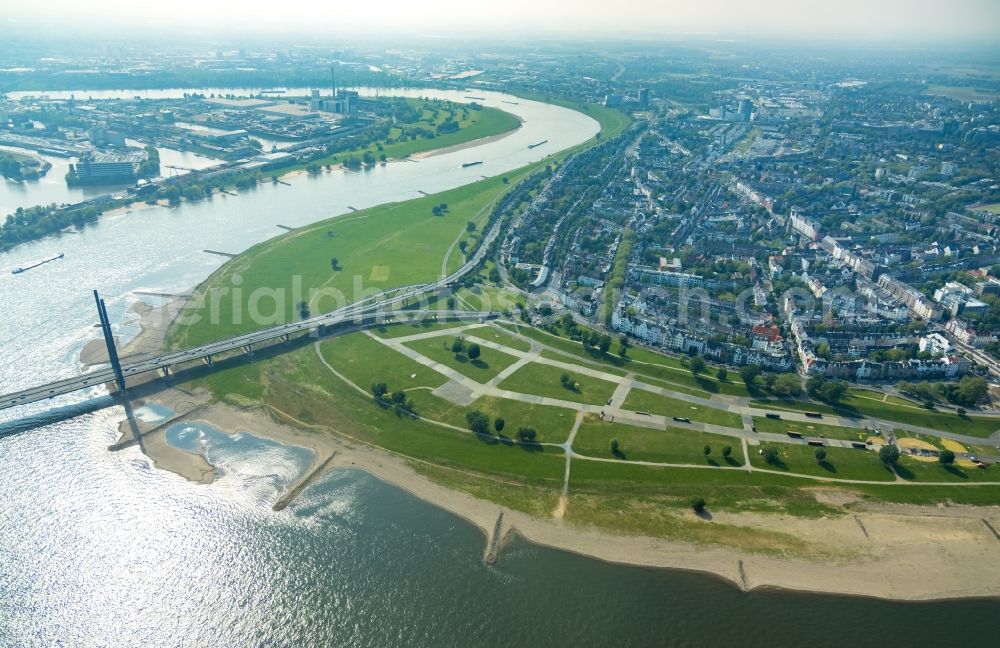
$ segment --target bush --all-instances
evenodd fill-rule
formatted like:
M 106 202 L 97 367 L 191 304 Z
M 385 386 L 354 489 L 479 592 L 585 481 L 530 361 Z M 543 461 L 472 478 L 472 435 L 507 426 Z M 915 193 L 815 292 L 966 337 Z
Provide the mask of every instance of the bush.
M 475 410 L 473 411 L 467 412 L 466 417 L 469 429 L 474 433 L 478 435 L 488 435 L 489 431 L 490 421 L 489 417 L 480 411 Z
M 524 442 L 532 442 L 536 440 L 537 434 L 536 430 L 532 427 L 528 426 L 524 426 L 518 428 L 517 434 L 519 439 Z

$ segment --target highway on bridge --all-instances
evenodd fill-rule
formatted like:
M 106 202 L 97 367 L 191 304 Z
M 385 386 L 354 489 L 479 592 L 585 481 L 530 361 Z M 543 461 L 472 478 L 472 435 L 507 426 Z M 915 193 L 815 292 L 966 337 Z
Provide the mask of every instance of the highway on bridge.
M 503 219 L 498 217 L 471 258 L 454 272 L 432 283 L 407 286 L 390 290 L 332 311 L 295 322 L 280 325 L 187 349 L 156 356 L 132 360 L 123 359 L 122 370 L 126 378 L 151 371 L 164 370 L 181 363 L 211 358 L 216 355 L 239 349 L 250 351 L 253 345 L 281 338 L 289 339 L 296 334 L 350 321 L 381 312 L 386 313 L 393 307 L 426 293 L 448 287 L 477 267 L 498 235 Z M 77 376 L 59 380 L 6 395 L 0 396 L 0 410 L 51 398 L 116 380 L 112 367 L 106 367 Z M 503 212 L 507 204 L 506 200 L 499 211 Z M 452 314 L 441 310 L 442 314 Z

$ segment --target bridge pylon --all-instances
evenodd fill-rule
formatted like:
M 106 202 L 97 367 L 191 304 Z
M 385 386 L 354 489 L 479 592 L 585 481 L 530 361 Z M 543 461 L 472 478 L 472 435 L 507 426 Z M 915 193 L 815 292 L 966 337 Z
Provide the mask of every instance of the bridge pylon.
M 104 300 L 100 298 L 96 288 L 93 292 L 98 311 L 100 322 L 106 345 L 110 363 L 115 374 L 116 380 L 120 393 L 124 394 L 126 390 L 125 378 L 121 366 L 113 336 Z

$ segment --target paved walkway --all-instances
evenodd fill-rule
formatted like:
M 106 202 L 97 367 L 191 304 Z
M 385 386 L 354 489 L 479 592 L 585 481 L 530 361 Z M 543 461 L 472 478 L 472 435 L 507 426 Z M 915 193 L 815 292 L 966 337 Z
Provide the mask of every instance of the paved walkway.
M 618 416 L 618 421 L 653 429 L 666 429 L 667 418 L 656 415 L 641 415 L 630 411 L 516 393 L 482 385 L 447 367 L 409 350 L 421 360 L 416 360 L 461 384 L 472 382 L 484 392 L 526 402 L 534 402 L 577 410 L 574 424 L 566 441 L 562 443 L 543 442 L 537 445 L 562 449 L 566 457 L 563 490 L 555 515 L 559 518 L 565 512 L 572 459 L 610 463 L 625 463 L 644 466 L 712 470 L 732 470 L 780 475 L 822 482 L 866 485 L 945 486 L 1000 486 L 1000 482 L 975 482 L 971 483 L 890 481 L 847 479 L 804 474 L 751 466 L 748 445 L 758 445 L 760 440 L 788 443 L 797 441 L 780 434 L 749 432 L 745 429 L 737 429 L 709 424 L 693 423 L 685 426 L 698 430 L 740 438 L 744 456 L 744 465 L 732 466 L 687 464 L 595 457 L 577 453 L 572 447 L 578 429 L 586 415 L 604 413 L 607 420 Z M 384 339 L 365 331 L 372 338 L 393 348 L 407 349 L 399 341 L 440 335 L 477 326 L 471 325 L 399 338 Z M 314 344 L 318 358 L 325 367 L 355 390 L 371 398 L 371 394 L 348 379 L 327 362 L 320 350 L 321 341 Z M 414 415 L 414 419 L 465 433 L 471 432 L 458 426 Z M 505 348 L 506 352 L 522 354 L 522 359 L 539 351 L 535 348 L 526 353 Z M 620 384 L 633 382 L 631 377 L 615 376 Z M 833 445 L 840 440 L 826 439 L 827 443 Z
M 505 331 L 529 343 L 531 349 L 526 352 L 477 336 L 474 330 L 487 326 L 476 323 L 393 338 L 381 338 L 367 331 L 367 335 L 447 377 L 449 381 L 431 393 L 464 407 L 485 395 L 529 403 L 583 411 L 596 414 L 604 413 L 608 420 L 654 429 L 663 429 L 672 425 L 682 425 L 696 430 L 750 440 L 754 446 L 762 441 L 798 444 L 807 444 L 807 439 L 793 439 L 784 434 L 752 431 L 752 418 L 763 416 L 768 410 L 747 405 L 749 398 L 729 397 L 721 399 L 699 397 L 641 381 L 632 373 L 621 375 L 600 369 L 562 361 L 541 355 L 542 351 L 557 351 L 533 339 L 514 332 Z M 499 384 L 530 361 L 616 384 L 611 404 L 582 404 L 578 402 L 500 389 Z M 451 368 L 428 358 L 405 346 L 406 342 L 459 333 L 474 338 L 479 345 L 517 357 L 516 361 L 484 385 Z M 698 406 L 739 414 L 744 421 L 741 429 L 712 424 L 694 422 L 687 424 L 673 422 L 671 417 L 633 412 L 622 408 L 624 401 L 631 389 L 639 389 Z M 950 439 L 967 444 L 985 444 L 991 440 L 880 419 L 856 419 L 827 415 L 818 420 L 802 413 L 776 409 L 785 421 L 815 424 L 820 421 L 825 424 L 860 430 L 866 426 L 890 427 Z M 851 448 L 851 441 L 827 438 L 823 442 L 832 447 Z

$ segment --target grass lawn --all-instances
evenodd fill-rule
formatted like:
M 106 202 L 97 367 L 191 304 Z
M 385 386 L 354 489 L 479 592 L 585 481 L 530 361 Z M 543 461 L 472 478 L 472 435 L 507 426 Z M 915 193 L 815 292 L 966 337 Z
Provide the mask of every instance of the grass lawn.
M 561 493 L 561 488 L 554 484 L 538 486 L 521 484 L 497 479 L 488 474 L 431 466 L 422 462 L 412 461 L 411 466 L 414 470 L 437 483 L 451 489 L 467 493 L 477 498 L 493 502 L 505 507 L 543 518 L 549 517 L 557 506 Z
M 902 423 L 970 436 L 987 437 L 1000 428 L 1000 418 L 968 416 L 960 417 L 954 413 L 943 411 L 931 411 L 916 405 L 892 397 L 884 403 L 872 395 L 877 394 L 881 397 L 882 393 L 859 389 L 860 394 L 850 393 L 841 406 L 835 408 L 819 403 L 786 400 L 770 401 L 751 401 L 751 406 L 769 410 L 814 411 L 852 418 L 860 418 L 864 416 Z
M 561 443 L 566 440 L 575 420 L 576 412 L 570 409 L 534 404 L 494 397 L 482 397 L 469 406 L 466 410 L 478 410 L 490 416 L 494 422 L 497 417 L 504 418 L 505 424 L 502 434 L 511 438 L 516 438 L 517 431 L 521 426 L 535 428 L 538 435 L 537 442 Z
M 585 366 L 591 369 L 595 369 L 611 375 L 623 377 L 627 375 L 626 371 L 611 364 L 597 362 L 587 359 L 586 355 L 573 356 L 550 349 L 542 349 L 540 353 L 541 357 L 578 366 Z
M 897 467 L 897 471 L 902 478 L 914 482 L 954 482 L 958 483 L 991 482 L 1000 482 L 1000 468 L 995 465 L 985 469 L 957 466 L 959 465 L 945 466 L 936 460 L 930 461 L 923 461 L 908 457 L 904 454 L 901 458 Z
M 708 394 L 704 391 L 696 388 L 679 385 L 674 383 L 644 375 L 636 377 L 637 381 L 643 383 L 657 387 L 702 398 L 710 398 L 711 394 Z
M 310 314 L 325 312 L 367 296 L 372 290 L 437 280 L 445 252 L 458 235 L 465 231 L 466 222 L 549 159 L 508 173 L 509 185 L 498 176 L 429 196 L 398 203 L 391 203 L 321 221 L 258 244 L 223 266 L 201 284 L 184 314 L 200 320 L 186 325 L 175 325 L 169 338 L 175 347 L 187 347 L 299 319 L 298 296 L 308 303 Z M 432 206 L 447 202 L 448 211 L 439 217 L 431 213 Z M 240 291 L 231 291 L 235 275 L 240 275 Z M 338 269 L 333 271 L 331 259 L 337 257 Z M 360 276 L 361 292 L 355 285 Z
M 617 352 L 618 343 L 615 339 L 610 353 L 604 354 L 595 349 L 584 350 L 581 342 L 570 339 L 562 328 L 556 327 L 559 334 L 521 324 L 515 325 L 500 323 L 505 327 L 548 346 L 606 367 L 613 367 L 620 371 L 634 371 L 639 378 L 650 377 L 669 383 L 668 388 L 677 387 L 678 391 L 706 397 L 718 393 L 741 396 L 747 396 L 748 392 L 744 384 L 738 381 L 739 377 L 730 377 L 724 382 L 717 379 L 714 374 L 715 370 L 710 368 L 705 374 L 696 377 L 677 359 L 640 348 L 631 347 L 624 359 Z
M 785 433 L 789 431 L 798 432 L 807 437 L 821 437 L 851 440 L 866 440 L 871 433 L 865 433 L 863 429 L 856 429 L 811 422 L 798 422 L 769 419 L 765 417 L 754 417 L 754 422 L 759 432 Z
M 616 458 L 610 449 L 611 438 L 620 442 L 620 454 L 616 457 L 624 460 L 666 463 L 684 463 L 698 465 L 725 465 L 738 466 L 743 465 L 742 451 L 739 441 L 725 436 L 671 427 L 664 430 L 657 430 L 601 421 L 590 416 L 581 425 L 574 440 L 573 450 L 584 455 L 596 457 Z M 726 446 L 732 447 L 732 453 L 728 460 L 723 458 L 722 449 Z M 706 445 L 711 446 L 712 452 L 707 459 L 704 451 Z
M 500 344 L 515 350 L 526 352 L 530 350 L 531 346 L 528 342 L 512 335 L 500 327 L 494 326 L 486 328 L 481 328 L 469 331 L 465 334 L 467 338 L 476 338 L 480 340 Z
M 578 526 L 604 528 L 615 534 L 665 538 L 703 545 L 720 545 L 746 552 L 785 556 L 822 557 L 821 553 L 799 538 L 787 533 L 748 526 L 738 526 L 715 521 L 708 523 L 699 519 L 689 511 L 690 497 L 672 493 L 665 495 L 600 495 L 571 489 L 565 520 Z M 696 485 L 691 488 L 680 487 L 706 499 L 709 511 L 736 511 L 749 510 L 769 512 L 786 512 L 790 509 L 771 497 L 743 501 L 756 503 L 756 508 L 747 509 L 738 504 L 731 504 L 725 489 L 704 489 Z M 821 507 L 803 498 L 802 503 L 810 507 L 810 511 Z M 574 471 L 577 465 L 596 462 L 574 462 Z M 796 502 L 792 506 L 803 508 Z M 719 471 L 696 471 L 711 473 Z
M 835 416 L 843 416 L 849 418 L 860 418 L 857 412 L 853 412 L 845 410 L 840 410 L 821 403 L 800 401 L 787 399 L 775 399 L 771 400 L 751 400 L 749 403 L 750 407 L 764 410 L 777 412 L 786 411 L 799 412 L 812 411 Z
M 518 293 L 487 284 L 478 284 L 470 288 L 461 288 L 457 294 L 460 303 L 464 302 L 471 310 L 485 312 L 498 312 L 507 309 L 514 310 L 517 304 L 522 298 Z
M 457 354 L 451 351 L 452 344 L 458 336 L 450 335 L 443 335 L 408 342 L 404 345 L 414 350 L 428 358 L 451 368 L 465 376 L 481 383 L 487 382 L 513 363 L 517 361 L 516 357 L 488 347 L 480 347 L 481 355 L 477 360 L 472 360 L 464 353 Z
M 671 417 L 675 416 L 686 417 L 694 421 L 742 429 L 742 419 L 740 415 L 725 411 L 694 404 L 640 389 L 632 389 L 624 401 L 623 408 L 635 411 L 641 411 Z
M 363 389 L 368 389 L 372 383 L 385 382 L 390 390 L 422 388 L 433 389 L 447 382 L 447 378 L 435 371 L 418 363 L 360 332 L 329 339 L 321 343 L 321 351 L 327 362 L 343 375 Z
M 475 326 L 475 322 L 467 320 L 433 320 L 429 319 L 410 322 L 399 322 L 380 327 L 368 329 L 373 333 L 381 338 L 388 339 L 403 337 L 436 331 L 441 331 L 468 326 Z M 466 332 L 470 333 L 475 329 L 470 329 Z
M 760 449 L 770 446 L 778 449 L 780 456 L 780 464 L 770 464 L 761 456 L 756 448 L 751 448 L 750 460 L 753 467 L 833 478 L 878 481 L 894 481 L 895 477 L 883 464 L 876 453 L 866 450 L 826 447 L 827 459 L 821 463 L 816 460 L 815 453 L 818 448 L 806 445 L 779 443 L 777 444 L 761 444 Z
M 528 363 L 499 384 L 500 389 L 576 402 L 594 404 L 602 404 L 610 398 L 616 387 L 613 383 L 554 367 L 537 363 Z M 561 385 L 561 377 L 565 372 L 578 384 L 574 390 Z
M 991 204 L 982 205 L 982 208 L 986 211 L 992 214 L 1000 214 L 1000 203 L 993 203 Z
M 484 107 L 480 110 L 474 110 L 463 104 L 442 100 L 408 98 L 403 99 L 420 114 L 417 121 L 392 128 L 386 138 L 373 141 L 366 146 L 329 155 L 312 162 L 321 166 L 340 163 L 351 156 L 361 159 L 366 151 L 378 159 L 383 155 L 390 159 L 407 157 L 416 153 L 447 147 L 507 132 L 519 127 L 521 122 L 516 116 L 496 108 Z M 430 138 L 425 137 L 409 138 L 406 130 L 419 128 L 435 131 L 450 115 L 460 128 L 452 133 L 438 134 Z M 307 163 L 286 169 L 282 169 L 282 173 L 307 167 Z
M 995 101 L 1000 95 L 1000 94 L 989 90 L 982 90 L 973 86 L 950 86 L 944 85 L 930 84 L 924 94 L 928 95 L 949 97 L 961 101 Z
M 413 419 L 377 405 L 369 397 L 359 394 L 322 366 L 312 347 L 307 347 L 260 363 L 266 377 L 265 403 L 313 428 L 317 434 L 335 432 L 418 459 L 442 466 L 483 471 L 499 478 L 531 483 L 561 484 L 564 468 L 564 454 L 557 448 L 540 448 L 528 449 L 490 439 L 479 439 L 469 432 L 450 429 Z M 421 403 L 435 398 L 427 394 L 415 393 L 418 413 L 425 414 Z M 450 406 L 459 414 L 463 410 Z

